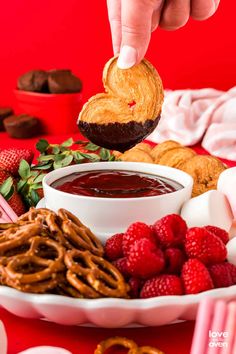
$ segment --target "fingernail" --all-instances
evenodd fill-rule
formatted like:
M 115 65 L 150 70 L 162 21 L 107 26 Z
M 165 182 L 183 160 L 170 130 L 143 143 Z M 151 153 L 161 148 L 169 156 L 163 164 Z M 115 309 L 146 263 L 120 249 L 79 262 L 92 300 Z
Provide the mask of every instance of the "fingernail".
M 126 69 L 130 68 L 136 64 L 137 58 L 137 53 L 136 49 L 130 46 L 126 45 L 124 45 L 121 49 L 119 57 L 117 62 L 117 66 L 121 69 Z
M 118 55 L 120 51 L 120 47 L 116 46 L 113 47 L 114 56 Z

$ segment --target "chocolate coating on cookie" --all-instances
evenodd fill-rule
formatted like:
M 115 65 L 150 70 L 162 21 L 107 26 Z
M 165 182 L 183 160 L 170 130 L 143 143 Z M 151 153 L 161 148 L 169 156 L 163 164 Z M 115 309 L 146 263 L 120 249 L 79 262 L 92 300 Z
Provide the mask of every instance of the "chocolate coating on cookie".
M 39 119 L 35 117 L 29 116 L 25 114 L 23 114 L 18 116 L 14 115 L 13 115 L 9 117 L 4 120 L 4 126 L 7 132 L 11 137 L 21 139 L 30 138 L 41 133 L 41 125 Z
M 140 142 L 154 130 L 160 120 L 160 116 L 153 120 L 147 120 L 143 123 L 132 121 L 125 123 L 112 123 L 104 124 L 88 123 L 83 121 L 79 121 L 78 125 L 81 133 L 94 143 L 100 146 L 102 146 L 108 149 L 114 149 L 123 152 L 129 149 L 135 145 Z
M 46 71 L 40 70 L 33 70 L 26 73 L 19 77 L 17 85 L 17 88 L 20 90 L 35 92 L 43 92 L 48 93 L 48 74 Z
M 53 71 L 49 72 L 48 81 L 49 92 L 52 93 L 58 94 L 63 93 L 76 93 L 81 91 L 82 89 L 82 83 L 80 79 L 74 75 L 72 74 L 70 70 L 51 70 Z

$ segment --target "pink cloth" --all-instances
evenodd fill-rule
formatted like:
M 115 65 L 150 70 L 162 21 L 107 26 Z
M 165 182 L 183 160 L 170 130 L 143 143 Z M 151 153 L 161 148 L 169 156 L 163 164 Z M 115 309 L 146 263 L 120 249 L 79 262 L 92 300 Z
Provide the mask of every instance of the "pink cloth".
M 175 140 L 184 145 L 193 145 L 202 140 L 202 146 L 210 153 L 216 156 L 227 159 L 236 161 L 236 87 L 235 87 L 226 92 L 220 91 L 213 89 L 187 90 L 167 91 L 163 108 L 161 121 L 156 129 L 147 139 L 159 143 L 168 140 Z

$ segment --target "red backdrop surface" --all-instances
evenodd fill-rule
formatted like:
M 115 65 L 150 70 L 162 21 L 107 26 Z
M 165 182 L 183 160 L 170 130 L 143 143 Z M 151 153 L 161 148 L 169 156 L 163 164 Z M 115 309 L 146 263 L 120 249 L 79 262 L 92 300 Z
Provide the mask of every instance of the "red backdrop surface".
M 101 76 L 103 65 L 112 54 L 111 40 L 106 10 L 106 1 L 83 0 L 43 0 L 39 1 L 25 0 L 8 0 L 1 3 L 0 20 L 1 46 L 0 51 L 0 105 L 13 104 L 13 95 L 12 91 L 16 84 L 17 77 L 26 71 L 35 68 L 49 69 L 54 68 L 70 68 L 84 80 L 84 99 L 101 89 Z M 154 33 L 147 55 L 159 71 L 163 79 L 165 87 L 174 89 L 179 88 L 196 88 L 209 86 L 226 89 L 236 84 L 236 47 L 235 22 L 236 4 L 235 0 L 221 0 L 221 5 L 216 15 L 207 21 L 202 22 L 190 21 L 186 27 L 176 32 L 167 32 L 159 30 Z

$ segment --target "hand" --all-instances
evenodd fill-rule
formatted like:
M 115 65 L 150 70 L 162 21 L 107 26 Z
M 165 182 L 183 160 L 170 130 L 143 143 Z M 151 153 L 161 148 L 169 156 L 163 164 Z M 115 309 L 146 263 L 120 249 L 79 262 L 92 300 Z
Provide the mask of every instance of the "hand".
M 143 58 L 147 50 L 151 37 L 151 33 L 159 26 L 164 29 L 169 30 L 174 30 L 184 26 L 187 22 L 190 16 L 197 20 L 203 20 L 208 18 L 214 14 L 219 4 L 220 0 L 107 0 L 108 11 L 111 30 L 114 54 L 120 53 L 118 61 L 118 66 L 122 69 L 128 68 L 140 62 Z

